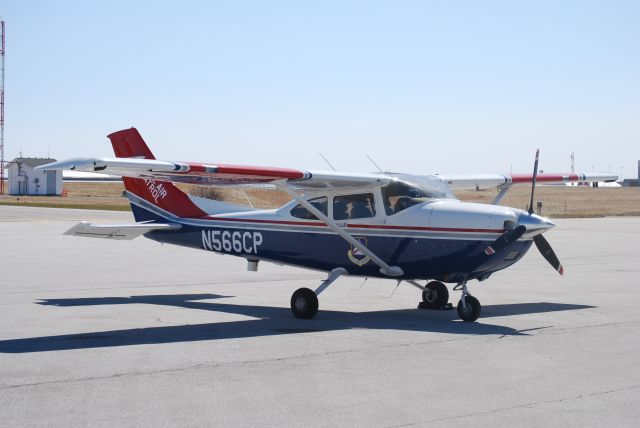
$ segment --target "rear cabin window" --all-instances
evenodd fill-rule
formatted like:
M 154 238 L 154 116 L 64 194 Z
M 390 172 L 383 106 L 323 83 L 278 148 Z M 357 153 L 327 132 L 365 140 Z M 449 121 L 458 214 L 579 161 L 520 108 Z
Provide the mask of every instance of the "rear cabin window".
M 290 214 L 294 217 L 303 219 L 314 220 L 318 220 L 318 218 L 310 212 L 303 206 L 299 204 L 290 211 Z M 325 215 L 329 215 L 327 210 L 328 206 L 328 201 L 327 197 L 319 197 L 308 201 L 317 209 Z
M 335 220 L 359 219 L 364 218 L 370 218 L 376 215 L 373 192 L 360 194 L 339 196 L 333 197 L 333 216 Z

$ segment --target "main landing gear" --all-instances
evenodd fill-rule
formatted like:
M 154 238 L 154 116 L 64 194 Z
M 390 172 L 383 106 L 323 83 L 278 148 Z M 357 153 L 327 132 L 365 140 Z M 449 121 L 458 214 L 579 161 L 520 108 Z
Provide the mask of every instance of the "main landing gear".
M 317 314 L 319 306 L 318 298 L 317 296 L 342 275 L 347 273 L 346 269 L 342 268 L 337 268 L 332 270 L 326 280 L 324 280 L 318 288 L 314 291 L 308 288 L 300 288 L 294 292 L 291 298 L 291 310 L 296 318 L 305 319 L 311 319 Z
M 319 305 L 317 296 L 315 292 L 308 288 L 300 288 L 294 292 L 291 298 L 291 308 L 293 313 L 296 318 L 307 319 L 313 318 L 317 313 Z
M 448 289 L 442 282 L 436 281 L 430 281 L 424 288 L 422 292 L 422 301 L 419 305 L 420 308 L 425 309 L 440 309 L 445 308 L 448 303 L 449 297 Z

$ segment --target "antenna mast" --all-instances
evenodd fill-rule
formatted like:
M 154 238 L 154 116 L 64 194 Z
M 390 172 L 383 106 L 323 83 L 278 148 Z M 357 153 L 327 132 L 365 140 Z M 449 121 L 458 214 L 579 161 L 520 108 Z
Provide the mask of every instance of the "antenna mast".
M 376 162 L 367 154 L 366 156 L 373 165 L 377 168 L 380 173 L 384 173 L 384 172 Z
M 5 69 L 5 22 L 0 20 L 1 26 L 1 50 L 0 54 L 1 56 L 0 65 L 1 69 L 0 86 L 0 195 L 4 194 L 5 178 L 4 169 L 5 164 L 4 159 L 4 91 Z

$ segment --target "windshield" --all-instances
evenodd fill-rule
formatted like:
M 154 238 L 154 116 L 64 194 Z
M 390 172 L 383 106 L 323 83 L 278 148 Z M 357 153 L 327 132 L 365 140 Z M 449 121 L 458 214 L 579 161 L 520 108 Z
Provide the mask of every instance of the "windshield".
M 424 201 L 430 199 L 455 199 L 455 197 L 448 188 L 439 178 L 431 176 L 414 176 L 402 174 L 389 174 L 395 179 L 386 186 L 381 188 L 386 215 L 392 215 Z

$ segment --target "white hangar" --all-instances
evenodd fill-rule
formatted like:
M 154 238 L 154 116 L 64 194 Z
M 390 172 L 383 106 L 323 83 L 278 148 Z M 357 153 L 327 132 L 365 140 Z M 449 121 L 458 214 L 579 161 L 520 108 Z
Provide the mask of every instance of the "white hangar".
M 63 182 L 62 171 L 39 171 L 34 169 L 35 167 L 56 161 L 55 159 L 45 158 L 28 158 L 20 157 L 15 159 L 7 164 L 8 173 L 9 195 L 61 195 L 63 190 Z

